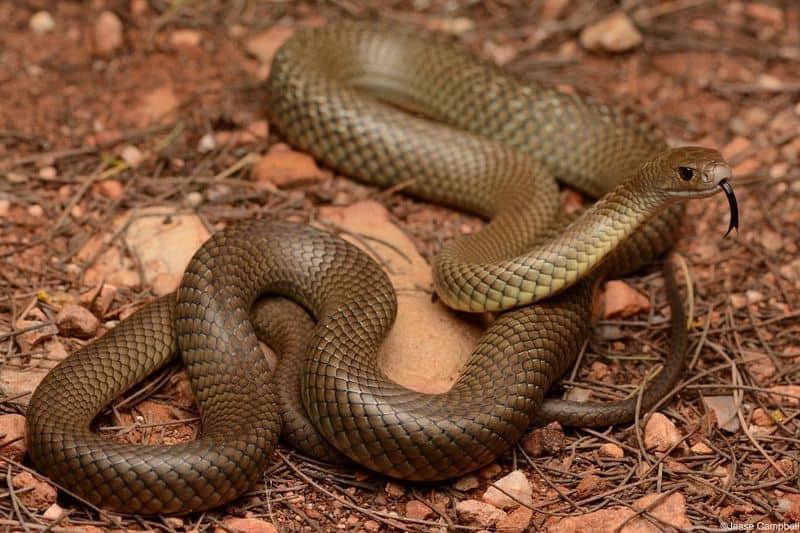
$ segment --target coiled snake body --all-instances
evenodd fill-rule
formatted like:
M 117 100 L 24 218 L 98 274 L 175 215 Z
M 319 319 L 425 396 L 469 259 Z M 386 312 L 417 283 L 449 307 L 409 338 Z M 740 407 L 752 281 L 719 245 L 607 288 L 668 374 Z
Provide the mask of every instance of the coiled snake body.
M 257 221 L 235 225 L 216 234 L 195 254 L 178 292 L 151 304 L 96 341 L 65 360 L 44 379 L 31 400 L 28 412 L 29 449 L 36 468 L 90 501 L 127 513 L 175 513 L 216 507 L 246 490 L 262 472 L 282 423 L 274 391 L 247 314 L 260 293 L 284 295 L 301 304 L 316 320 L 302 377 L 302 401 L 309 419 L 336 449 L 373 470 L 404 479 L 433 480 L 456 476 L 488 463 L 515 443 L 533 418 L 557 417 L 576 424 L 615 423 L 620 412 L 550 411 L 541 403 L 546 390 L 573 361 L 587 333 L 592 290 L 602 274 L 628 272 L 668 249 L 682 213 L 678 200 L 711 195 L 731 173 L 717 152 L 698 148 L 669 150 L 656 132 L 636 115 L 542 87 L 526 85 L 436 39 L 420 39 L 409 32 L 346 24 L 296 34 L 278 53 L 271 68 L 267 104 L 272 124 L 291 142 L 343 174 L 385 186 L 413 179 L 408 192 L 477 213 L 492 220 L 483 230 L 446 246 L 433 265 L 438 294 L 447 305 L 468 311 L 507 311 L 494 320 L 452 390 L 439 396 L 414 393 L 387 380 L 376 367 L 375 353 L 395 314 L 395 294 L 383 271 L 360 251 L 327 233 L 298 224 Z M 203 434 L 197 441 L 169 447 L 120 445 L 103 441 L 89 430 L 92 419 L 109 401 L 169 359 L 179 346 L 202 414 Z M 603 200 L 564 228 L 555 222 L 559 198 L 553 176 Z M 301 434 L 296 441 L 316 438 Z

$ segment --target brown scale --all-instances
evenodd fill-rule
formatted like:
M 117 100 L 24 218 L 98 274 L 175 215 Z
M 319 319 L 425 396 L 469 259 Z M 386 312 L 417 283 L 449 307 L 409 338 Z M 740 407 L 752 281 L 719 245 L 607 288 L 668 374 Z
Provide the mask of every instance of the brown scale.
M 346 24 L 296 33 L 275 57 L 266 91 L 270 120 L 291 143 L 310 152 L 337 172 L 385 186 L 416 178 L 410 193 L 473 212 L 492 220 L 483 230 L 446 246 L 433 267 L 442 301 L 466 310 L 505 310 L 487 330 L 451 391 L 436 396 L 409 391 L 386 379 L 377 367 L 376 352 L 397 310 L 394 292 L 381 268 L 354 247 L 329 234 L 297 224 L 258 221 L 242 223 L 217 233 L 195 254 L 178 292 L 151 304 L 64 361 L 45 378 L 32 397 L 27 416 L 30 454 L 38 470 L 91 502 L 125 513 L 179 513 L 216 507 L 244 492 L 261 474 L 282 426 L 293 429 L 289 439 L 310 453 L 325 454 L 326 442 L 368 468 L 403 479 L 432 480 L 458 476 L 487 464 L 512 446 L 533 420 L 556 419 L 576 425 L 606 425 L 631 419 L 635 402 L 614 402 L 604 406 L 543 401 L 545 392 L 573 362 L 588 332 L 591 296 L 601 276 L 631 271 L 669 249 L 682 216 L 681 199 L 707 196 L 726 186 L 730 170 L 716 151 L 694 148 L 669 149 L 651 126 L 639 116 L 539 86 L 527 86 L 438 38 L 420 39 L 414 33 Z M 203 434 L 197 441 L 169 447 L 119 445 L 102 440 L 90 431 L 90 422 L 107 403 L 169 359 L 179 346 L 202 414 Z M 290 297 L 314 317 L 287 328 L 262 319 L 275 344 L 294 353 L 272 383 L 247 313 L 257 297 L 264 292 Z M 686 343 L 685 318 L 670 271 L 665 278 L 674 321 L 672 353 L 642 399 L 644 410 L 671 388 L 680 373 Z M 554 221 L 559 205 L 554 177 L 594 196 L 609 194 L 571 223 Z M 409 115 L 384 102 L 417 112 Z M 309 337 L 297 330 L 312 327 Z

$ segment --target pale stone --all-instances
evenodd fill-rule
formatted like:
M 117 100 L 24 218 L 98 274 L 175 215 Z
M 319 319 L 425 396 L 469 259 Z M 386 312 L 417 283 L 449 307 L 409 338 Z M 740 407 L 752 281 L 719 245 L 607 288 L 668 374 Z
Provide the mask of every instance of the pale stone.
M 779 394 L 771 394 L 772 403 L 777 406 L 783 405 L 790 406 L 797 406 L 800 402 L 800 385 L 777 385 L 766 390 Z
M 680 442 L 683 437 L 673 422 L 661 413 L 653 413 L 649 418 L 645 426 L 644 439 L 644 444 L 646 449 L 661 452 L 665 452 Z
M 47 11 L 38 11 L 31 16 L 28 23 L 32 32 L 38 34 L 43 34 L 52 31 L 55 27 L 55 21 L 52 15 Z
M 295 29 L 291 27 L 276 25 L 248 39 L 245 43 L 245 49 L 262 63 L 268 65 L 271 63 L 275 54 L 285 41 L 294 34 Z
M 83 281 L 90 286 L 108 283 L 118 287 L 137 285 L 140 281 L 136 263 L 124 254 L 115 244 L 96 257 L 108 236 L 124 228 L 123 236 L 131 252 L 137 256 L 145 277 L 144 282 L 151 285 L 157 276 L 167 276 L 172 283 L 183 275 L 184 269 L 195 252 L 210 234 L 200 218 L 195 215 L 187 214 L 176 215 L 174 208 L 154 206 L 136 211 L 137 216 L 135 220 L 128 222 L 135 212 L 129 212 L 115 219 L 108 234 L 93 236 L 76 255 L 77 262 L 83 262 L 95 257 L 95 262 L 86 270 Z
M 186 29 L 174 30 L 170 35 L 170 43 L 176 47 L 197 47 L 202 41 L 202 34 L 196 30 Z
M 122 182 L 116 179 L 107 179 L 99 182 L 95 187 L 97 193 L 102 196 L 109 199 L 114 200 L 120 199 L 124 191 Z
M 98 55 L 105 56 L 109 55 L 122 46 L 123 42 L 123 28 L 122 23 L 115 13 L 108 11 L 104 11 L 99 16 L 95 23 L 93 33 L 94 50 Z
M 70 304 L 63 307 L 56 316 L 55 321 L 61 335 L 68 337 L 74 337 L 86 339 L 93 337 L 96 333 L 99 326 L 99 320 L 87 309 L 79 305 Z
M 30 329 L 16 335 L 16 341 L 20 348 L 24 352 L 29 352 L 39 343 L 50 338 L 54 335 L 58 334 L 57 326 L 37 320 L 18 320 L 15 325 L 19 329 Z
M 18 414 L 5 414 L 0 416 L 0 448 L 3 456 L 17 462 L 22 461 L 26 451 L 26 438 L 25 417 Z M 3 459 L 0 459 L 1 464 Z
M 54 180 L 57 176 L 57 170 L 53 165 L 48 165 L 39 169 L 38 172 L 39 177 L 46 180 Z
M 690 449 L 694 453 L 700 455 L 707 455 L 713 453 L 713 449 L 704 442 L 700 441 L 692 445 Z
M 459 517 L 464 521 L 468 523 L 475 523 L 481 526 L 487 527 L 492 525 L 505 518 L 508 515 L 503 511 L 489 504 L 475 500 L 464 500 L 456 503 L 456 511 Z
M 126 145 L 121 148 L 120 152 L 120 156 L 122 160 L 126 162 L 130 167 L 134 168 L 140 165 L 144 159 L 144 155 L 140 149 L 133 145 Z
M 392 481 L 388 481 L 385 487 L 385 490 L 388 495 L 393 498 L 401 498 L 405 494 L 405 490 L 403 486 L 396 482 Z
M 453 488 L 458 491 L 465 492 L 480 487 L 480 482 L 476 475 L 466 475 L 459 478 L 453 482 Z
M 161 86 L 144 94 L 139 97 L 139 103 L 132 109 L 132 119 L 141 127 L 169 120 L 173 117 L 180 103 L 176 94 L 171 86 Z
M 575 517 L 563 518 L 552 518 L 547 523 L 547 531 L 551 533 L 580 533 L 592 531 L 618 531 L 622 533 L 657 533 L 663 530 L 645 519 L 640 517 L 634 517 L 634 511 L 626 507 L 614 506 Z M 647 495 L 635 501 L 634 507 L 638 509 L 648 508 L 648 512 L 666 524 L 679 530 L 691 528 L 691 523 L 686 514 L 685 498 L 679 493 L 674 493 L 652 508 L 648 507 L 655 499 L 660 498 L 660 494 Z M 625 526 L 620 528 L 624 522 Z
M 619 459 L 623 458 L 625 453 L 623 448 L 618 445 L 614 443 L 604 443 L 598 450 L 598 453 L 603 456 Z
M 737 432 L 740 426 L 737 411 L 737 406 L 733 397 L 728 395 L 722 396 L 704 396 L 703 400 L 707 407 L 714 413 L 718 426 L 722 429 L 729 432 Z
M 47 520 L 54 521 L 60 520 L 64 516 L 64 511 L 62 507 L 55 503 L 51 505 L 46 509 L 42 515 L 43 518 Z
M 523 472 L 519 470 L 516 470 L 494 482 L 486 491 L 482 497 L 483 501 L 501 509 L 507 509 L 516 507 L 520 505 L 530 505 L 532 501 L 531 497 L 532 493 L 532 488 L 529 481 Z
M 586 49 L 595 51 L 602 50 L 612 52 L 621 52 L 630 50 L 640 45 L 643 40 L 643 36 L 625 13 L 618 11 L 599 21 L 585 27 L 580 34 L 580 43 Z
M 218 527 L 214 529 L 215 533 L 226 533 L 231 530 L 236 531 L 239 533 L 278 533 L 277 528 L 272 524 L 263 520 L 254 518 L 232 518 L 225 519 L 224 523 L 227 528 Z

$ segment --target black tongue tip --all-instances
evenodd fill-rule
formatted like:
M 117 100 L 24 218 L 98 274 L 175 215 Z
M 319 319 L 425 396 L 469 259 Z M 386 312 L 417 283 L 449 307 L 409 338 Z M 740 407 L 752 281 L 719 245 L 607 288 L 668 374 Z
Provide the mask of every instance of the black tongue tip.
M 728 179 L 723 179 L 719 184 L 725 193 L 727 199 L 730 207 L 730 220 L 729 227 L 725 235 L 726 236 L 734 229 L 736 229 L 738 233 L 739 217 L 739 213 L 737 200 L 735 196 L 734 191 Z

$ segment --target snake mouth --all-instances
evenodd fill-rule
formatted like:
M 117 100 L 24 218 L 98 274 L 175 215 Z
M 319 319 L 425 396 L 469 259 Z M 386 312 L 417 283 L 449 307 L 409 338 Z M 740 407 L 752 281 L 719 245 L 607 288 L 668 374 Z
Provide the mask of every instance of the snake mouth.
M 736 229 L 738 233 L 739 217 L 738 203 L 735 196 L 733 188 L 728 179 L 724 179 L 719 182 L 719 185 L 725 193 L 730 209 L 730 218 L 729 227 L 725 235 L 726 236 L 734 229 Z

